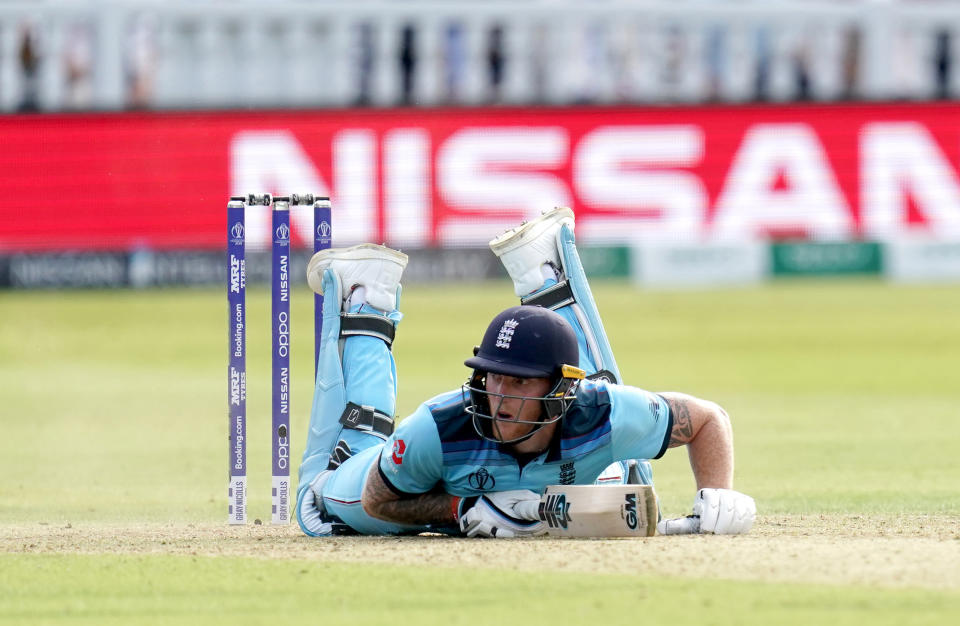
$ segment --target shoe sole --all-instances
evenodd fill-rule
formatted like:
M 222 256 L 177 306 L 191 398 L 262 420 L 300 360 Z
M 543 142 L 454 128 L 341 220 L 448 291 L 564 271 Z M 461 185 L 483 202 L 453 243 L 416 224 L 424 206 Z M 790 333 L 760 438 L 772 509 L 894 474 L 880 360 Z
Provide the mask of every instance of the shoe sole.
M 350 261 L 372 260 L 391 261 L 399 265 L 401 269 L 405 268 L 408 262 L 408 255 L 378 244 L 365 243 L 342 249 L 332 248 L 320 251 L 313 255 L 308 263 L 307 276 L 311 275 L 320 268 L 318 273 L 321 274 L 332 262 L 337 260 Z
M 346 248 L 332 248 L 320 251 L 311 258 L 311 266 L 315 266 L 325 261 L 344 260 L 350 261 L 369 260 L 373 259 L 394 261 L 405 268 L 409 257 L 403 253 L 377 244 L 365 243 Z
M 498 257 L 532 239 L 536 239 L 544 232 L 558 223 L 568 221 L 572 227 L 574 223 L 574 213 L 569 207 L 558 207 L 532 220 L 510 230 L 493 240 L 489 242 L 489 247 Z

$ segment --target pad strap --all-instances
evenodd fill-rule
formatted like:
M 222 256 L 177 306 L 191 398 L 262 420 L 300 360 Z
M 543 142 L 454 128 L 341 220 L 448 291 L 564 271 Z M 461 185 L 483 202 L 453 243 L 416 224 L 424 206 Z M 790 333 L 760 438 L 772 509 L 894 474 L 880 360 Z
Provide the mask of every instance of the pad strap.
M 616 376 L 613 372 L 604 369 L 597 372 L 586 377 L 589 380 L 598 380 L 607 382 L 612 383 L 618 383 Z
M 574 303 L 575 299 L 569 283 L 565 280 L 535 294 L 526 296 L 521 299 L 521 305 L 527 305 L 540 306 L 551 310 L 555 310 Z
M 381 339 L 391 348 L 395 337 L 395 326 L 393 321 L 380 315 L 368 314 L 353 314 L 343 313 L 340 317 L 340 337 L 366 335 Z
M 339 421 L 345 428 L 375 433 L 388 438 L 393 432 L 394 422 L 393 418 L 369 406 L 363 406 L 348 402 Z

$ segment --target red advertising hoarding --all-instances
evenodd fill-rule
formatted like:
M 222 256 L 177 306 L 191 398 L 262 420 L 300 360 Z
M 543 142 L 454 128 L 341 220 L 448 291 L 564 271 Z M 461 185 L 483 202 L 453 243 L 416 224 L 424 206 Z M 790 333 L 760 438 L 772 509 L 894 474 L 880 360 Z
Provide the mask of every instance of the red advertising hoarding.
M 0 118 L 0 251 L 222 249 L 226 201 L 230 194 L 315 192 L 333 197 L 336 245 L 373 241 L 408 247 L 483 244 L 497 231 L 552 205 L 571 205 L 578 215 L 578 236 L 585 242 L 625 243 L 650 237 L 687 242 L 785 236 L 829 240 L 894 238 L 913 231 L 948 239 L 960 236 L 960 104 L 852 105 L 827 105 L 659 108 L 482 109 L 171 113 L 9 116 Z M 267 242 L 266 210 L 249 209 L 248 237 Z M 309 238 L 307 209 L 293 212 L 295 241 Z

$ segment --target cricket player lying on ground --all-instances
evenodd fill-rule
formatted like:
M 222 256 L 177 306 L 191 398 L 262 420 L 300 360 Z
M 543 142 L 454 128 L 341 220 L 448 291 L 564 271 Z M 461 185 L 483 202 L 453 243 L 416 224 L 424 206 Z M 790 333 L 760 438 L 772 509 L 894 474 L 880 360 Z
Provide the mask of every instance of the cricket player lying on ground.
M 726 413 L 716 404 L 679 393 L 652 393 L 622 384 L 575 246 L 573 211 L 559 207 L 498 237 L 489 244 L 506 268 L 523 303 L 495 316 L 467 364 L 474 372 L 463 387 L 431 398 L 393 429 L 397 381 L 391 345 L 402 315 L 398 309 L 400 278 L 408 257 L 386 247 L 369 244 L 318 252 L 308 264 L 308 282 L 315 291 L 326 295 L 319 363 L 308 437 L 299 476 L 297 517 L 303 532 L 314 537 L 335 534 L 413 534 L 430 531 L 474 537 L 538 536 L 548 530 L 535 513 L 541 494 L 549 484 L 580 485 L 600 482 L 653 484 L 648 460 L 661 457 L 668 447 L 686 445 L 697 487 L 692 516 L 659 522 L 659 533 L 747 533 L 755 518 L 755 503 L 749 496 L 732 490 L 734 462 L 731 424 Z

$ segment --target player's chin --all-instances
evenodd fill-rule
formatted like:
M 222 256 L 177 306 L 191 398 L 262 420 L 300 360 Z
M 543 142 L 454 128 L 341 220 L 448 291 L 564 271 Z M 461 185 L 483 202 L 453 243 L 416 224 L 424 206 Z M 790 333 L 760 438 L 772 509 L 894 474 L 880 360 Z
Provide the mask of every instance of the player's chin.
M 499 435 L 500 442 L 507 442 L 515 440 L 530 433 L 533 427 L 523 423 L 513 423 L 507 426 L 500 424 Z

